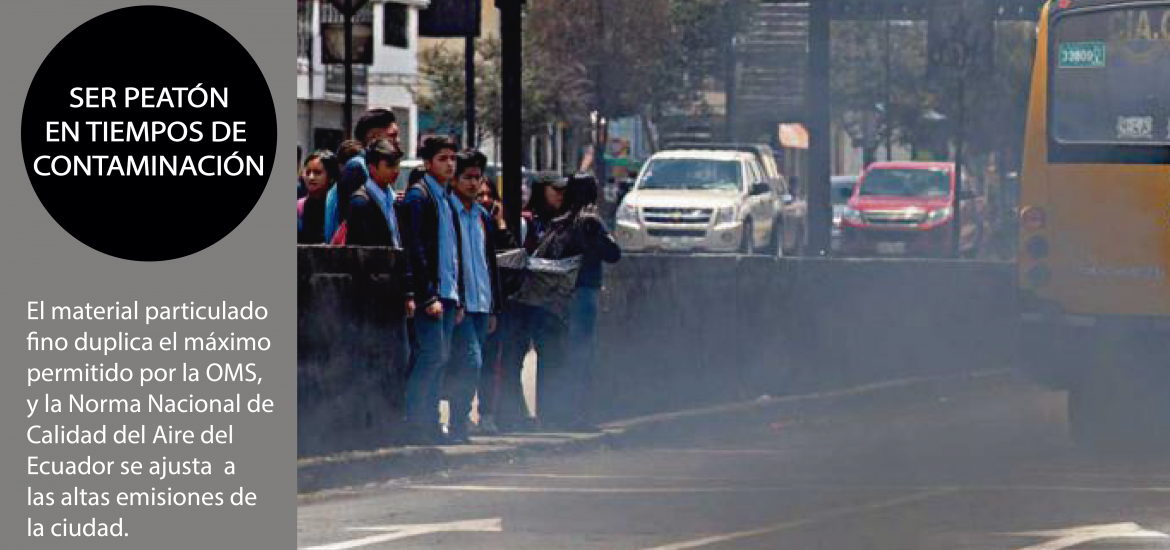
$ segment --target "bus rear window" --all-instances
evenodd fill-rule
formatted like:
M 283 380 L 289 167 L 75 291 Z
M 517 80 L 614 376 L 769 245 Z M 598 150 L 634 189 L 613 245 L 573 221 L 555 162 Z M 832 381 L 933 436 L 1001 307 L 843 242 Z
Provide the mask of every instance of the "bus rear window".
M 1155 4 L 1147 3 L 1107 9 L 1087 9 L 1058 15 L 1054 22 L 1052 44 L 1049 57 L 1051 66 L 1051 129 L 1054 140 L 1063 144 L 1150 145 L 1170 144 L 1170 48 L 1170 2 Z

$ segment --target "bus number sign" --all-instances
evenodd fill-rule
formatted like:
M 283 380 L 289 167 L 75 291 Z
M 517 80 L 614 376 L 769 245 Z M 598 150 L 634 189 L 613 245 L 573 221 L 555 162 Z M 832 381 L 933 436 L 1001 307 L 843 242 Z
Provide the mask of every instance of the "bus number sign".
M 1102 68 L 1106 66 L 1106 46 L 1104 42 L 1072 42 L 1070 43 L 1060 43 L 1059 48 L 1059 68 Z

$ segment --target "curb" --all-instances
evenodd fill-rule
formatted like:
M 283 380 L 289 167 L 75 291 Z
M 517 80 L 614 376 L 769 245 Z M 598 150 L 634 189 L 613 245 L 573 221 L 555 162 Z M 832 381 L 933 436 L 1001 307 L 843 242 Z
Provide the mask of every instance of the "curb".
M 783 413 L 817 414 L 849 403 L 855 405 L 903 401 L 929 393 L 986 389 L 1014 379 L 1014 371 L 1003 369 L 952 375 L 929 376 L 882 382 L 817 393 L 776 398 L 764 397 L 756 400 L 639 417 L 604 424 L 600 433 L 539 433 L 493 437 L 473 437 L 474 445 L 443 447 L 418 447 L 388 448 L 301 459 L 297 461 L 297 491 L 303 494 L 427 474 L 470 466 L 500 463 L 532 454 L 589 450 L 607 446 L 620 446 L 652 437 L 698 429 L 724 422 L 731 418 L 746 421 Z

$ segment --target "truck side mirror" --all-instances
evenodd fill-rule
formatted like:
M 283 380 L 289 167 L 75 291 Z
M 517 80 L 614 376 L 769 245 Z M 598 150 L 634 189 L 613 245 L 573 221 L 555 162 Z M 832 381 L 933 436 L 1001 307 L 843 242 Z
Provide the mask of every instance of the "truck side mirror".
M 771 187 L 767 183 L 763 182 L 757 182 L 752 185 L 750 189 L 750 195 L 763 195 L 768 193 L 771 191 Z

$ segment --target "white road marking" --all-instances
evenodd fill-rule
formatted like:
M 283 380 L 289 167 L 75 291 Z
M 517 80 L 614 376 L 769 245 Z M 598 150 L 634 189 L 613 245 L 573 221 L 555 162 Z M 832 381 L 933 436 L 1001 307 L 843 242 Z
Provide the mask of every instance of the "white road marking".
M 715 535 L 648 548 L 641 550 L 685 550 L 735 540 L 787 531 L 812 525 L 826 521 L 867 512 L 877 511 L 901 506 L 945 495 L 954 492 L 953 490 L 937 490 L 917 493 L 902 497 L 856 506 L 846 507 L 828 511 L 805 518 L 783 522 L 755 529 Z
M 434 533 L 449 532 L 502 532 L 502 518 L 470 520 L 442 523 L 406 525 L 396 525 L 354 528 L 347 529 L 351 531 L 380 532 L 380 534 L 342 542 L 310 547 L 301 550 L 348 550 L 376 544 Z
M 722 455 L 791 455 L 795 452 L 791 450 L 767 449 L 714 449 L 695 448 L 691 449 L 650 449 L 643 451 L 648 453 L 671 454 L 699 454 Z
M 1097 487 L 1087 486 L 1043 485 L 997 485 L 999 486 L 969 487 L 963 489 L 973 491 L 1025 491 L 1050 492 L 1110 493 L 1170 493 L 1170 487 L 1130 486 L 1101 486 Z
M 497 493 L 598 494 L 664 494 L 744 492 L 823 491 L 907 491 L 930 492 L 1063 492 L 1104 494 L 1109 493 L 1162 494 L 1170 493 L 1170 487 L 1106 487 L 1049 485 L 982 485 L 978 486 L 944 485 L 932 486 L 928 485 L 868 484 L 801 484 L 779 485 L 732 485 L 676 487 L 559 487 L 463 484 L 459 485 L 406 485 L 406 489 L 429 491 Z M 632 479 L 672 481 L 711 481 L 734 482 L 734 479 L 697 478 L 660 478 L 633 476 L 580 476 L 549 474 L 518 474 L 514 476 L 503 474 L 488 474 L 483 477 L 527 477 L 574 480 Z
M 538 493 L 591 494 L 666 494 L 699 493 L 748 492 L 781 491 L 790 489 L 789 488 L 759 487 L 736 487 L 732 486 L 700 487 L 603 488 L 593 487 L 543 487 L 521 486 L 465 485 L 410 485 L 405 488 L 416 490 L 460 492 Z
M 1020 549 L 1021 550 L 1062 550 L 1094 541 L 1108 539 L 1163 539 L 1170 538 L 1167 534 L 1155 531 L 1147 530 L 1135 523 L 1118 523 L 1114 524 L 1090 525 L 1059 530 L 1017 533 L 1012 533 L 1013 536 L 1041 537 L 1055 539 L 1048 542 Z
M 502 472 L 492 473 L 476 473 L 473 477 L 502 478 L 560 479 L 569 480 L 635 480 L 658 481 L 719 481 L 726 482 L 735 480 L 726 478 L 712 478 L 688 476 L 652 476 L 628 475 L 580 474 L 532 473 L 512 473 Z

